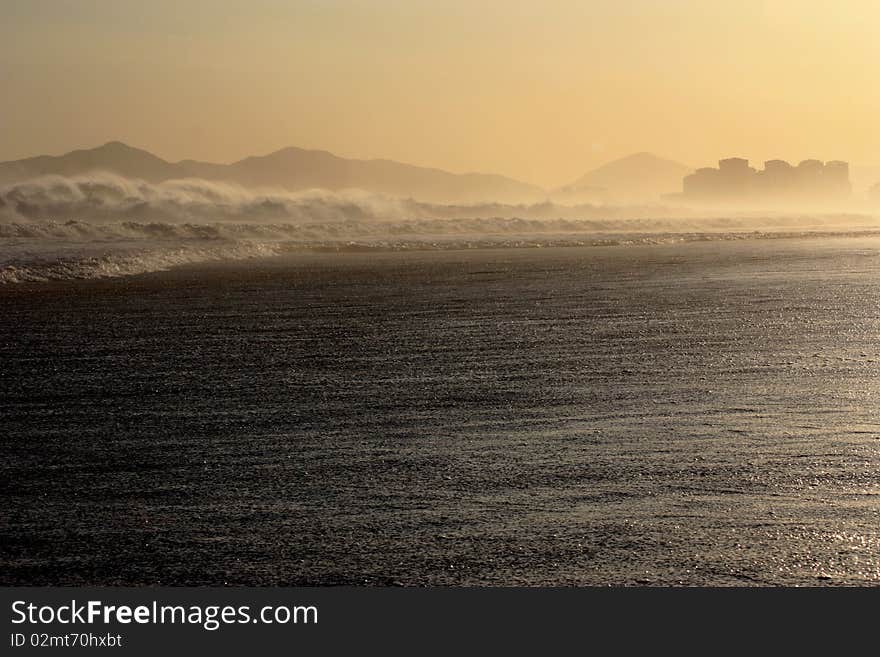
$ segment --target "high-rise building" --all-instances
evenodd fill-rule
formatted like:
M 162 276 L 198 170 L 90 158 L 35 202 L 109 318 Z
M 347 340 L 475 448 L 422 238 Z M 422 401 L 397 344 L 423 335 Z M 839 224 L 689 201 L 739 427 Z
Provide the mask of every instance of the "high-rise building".
M 804 160 L 795 167 L 782 160 L 769 160 L 764 163 L 764 170 L 758 171 L 749 166 L 748 160 L 741 158 L 720 159 L 718 168 L 701 168 L 683 179 L 683 196 L 698 200 L 738 201 L 761 200 L 779 201 L 802 200 L 829 200 L 845 198 L 851 194 L 848 163 L 840 161 L 823 162 L 815 159 Z

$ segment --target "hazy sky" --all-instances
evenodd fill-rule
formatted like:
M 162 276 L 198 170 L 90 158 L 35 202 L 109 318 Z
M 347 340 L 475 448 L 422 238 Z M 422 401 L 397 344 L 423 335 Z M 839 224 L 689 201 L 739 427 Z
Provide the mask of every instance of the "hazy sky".
M 384 157 L 459 171 L 494 171 L 545 185 L 567 183 L 598 163 L 643 149 L 693 165 L 707 165 L 722 156 L 845 159 L 855 163 L 880 163 L 879 1 L 875 0 L 284 0 L 0 0 L 0 160 L 65 151 L 118 139 L 173 160 L 189 157 L 223 162 L 292 145 L 324 149 L 352 157 Z

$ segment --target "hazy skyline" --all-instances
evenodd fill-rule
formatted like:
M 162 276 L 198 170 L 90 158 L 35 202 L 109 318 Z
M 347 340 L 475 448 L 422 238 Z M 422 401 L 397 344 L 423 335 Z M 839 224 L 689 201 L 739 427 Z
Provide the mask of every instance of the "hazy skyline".
M 119 139 L 173 160 L 189 157 L 226 162 L 290 145 L 327 150 L 347 157 L 392 159 L 456 171 L 492 171 L 548 187 L 566 183 L 599 164 L 636 151 L 649 151 L 698 167 L 724 156 L 741 155 L 757 161 L 778 157 L 796 161 L 810 157 L 874 164 L 880 161 L 880 135 L 873 125 L 880 110 L 880 92 L 870 77 L 880 49 L 872 31 L 880 16 L 880 6 L 868 0 L 849 0 L 832 5 L 817 0 L 716 2 L 690 0 L 599 2 L 325 1 L 219 0 L 213 2 L 0 0 L 0 74 L 5 96 L 0 108 L 0 161 L 63 152 Z

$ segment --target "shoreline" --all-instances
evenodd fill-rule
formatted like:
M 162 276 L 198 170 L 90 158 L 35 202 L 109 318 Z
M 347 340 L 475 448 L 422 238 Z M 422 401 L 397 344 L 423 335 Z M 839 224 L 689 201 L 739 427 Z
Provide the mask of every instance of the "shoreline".
M 205 242 L 176 242 L 168 247 L 175 250 L 173 259 L 160 250 L 154 254 L 147 250 L 133 252 L 132 257 L 152 257 L 167 261 L 177 259 L 185 261 L 144 271 L 127 271 L 114 262 L 110 272 L 62 276 L 47 274 L 47 280 L 13 280 L 17 269 L 27 270 L 28 264 L 11 264 L 6 266 L 7 278 L 3 277 L 4 268 L 0 266 L 0 291 L 21 288 L 31 289 L 35 287 L 66 283 L 83 285 L 91 282 L 133 279 L 201 268 L 239 267 L 247 263 L 340 256 L 407 254 L 503 252 L 546 250 L 572 250 L 654 248 L 684 246 L 694 244 L 759 243 L 810 241 L 814 243 L 824 240 L 870 240 L 880 238 L 879 229 L 847 230 L 718 232 L 646 233 L 593 235 L 589 237 L 529 235 L 518 238 L 491 236 L 469 239 L 415 240 L 394 243 L 342 242 L 331 244 L 277 243 L 214 241 L 208 245 L 225 244 L 245 254 L 226 258 L 199 255 Z M 77 261 L 39 264 L 47 268 L 63 269 L 77 265 Z M 100 267 L 100 259 L 95 256 L 81 260 L 88 266 Z M 190 246 L 198 257 L 192 262 L 185 262 L 186 250 Z M 125 254 L 107 254 L 107 259 L 124 261 Z M 263 255 L 251 255 L 250 250 L 269 251 Z

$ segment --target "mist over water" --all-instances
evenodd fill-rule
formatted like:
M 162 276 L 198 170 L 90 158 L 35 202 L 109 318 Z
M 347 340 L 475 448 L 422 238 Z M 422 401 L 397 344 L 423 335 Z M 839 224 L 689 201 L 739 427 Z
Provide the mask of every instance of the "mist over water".
M 728 213 L 659 205 L 630 206 L 564 205 L 549 202 L 527 205 L 491 203 L 471 205 L 442 205 L 389 197 L 356 190 L 341 192 L 314 191 L 252 190 L 235 184 L 188 178 L 154 183 L 103 172 L 69 177 L 50 175 L 0 187 L 0 284 L 125 276 L 196 263 L 272 256 L 296 250 L 415 250 L 565 246 L 622 246 L 634 244 L 872 232 L 879 227 L 873 217 L 858 214 L 750 213 Z

